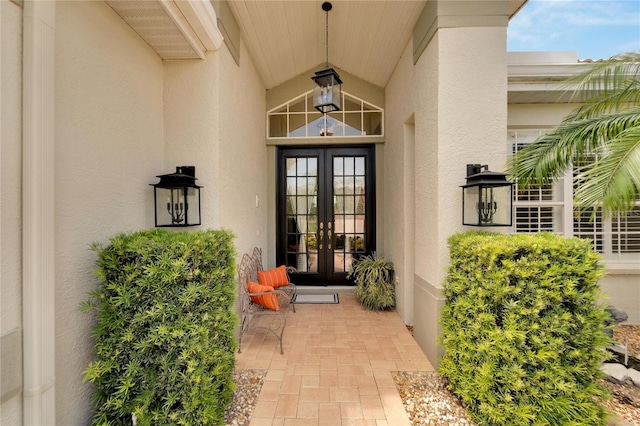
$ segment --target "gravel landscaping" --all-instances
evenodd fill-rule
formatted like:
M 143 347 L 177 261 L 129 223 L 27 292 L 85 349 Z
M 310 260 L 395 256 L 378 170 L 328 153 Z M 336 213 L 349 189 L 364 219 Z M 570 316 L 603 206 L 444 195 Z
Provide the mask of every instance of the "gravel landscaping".
M 436 372 L 394 372 L 393 377 L 412 425 L 453 426 L 465 426 L 474 424 L 467 417 L 461 402 L 450 392 L 446 388 L 446 380 Z
M 236 386 L 232 402 L 225 412 L 225 426 L 248 426 L 257 402 L 267 371 L 265 370 L 235 370 L 231 376 Z

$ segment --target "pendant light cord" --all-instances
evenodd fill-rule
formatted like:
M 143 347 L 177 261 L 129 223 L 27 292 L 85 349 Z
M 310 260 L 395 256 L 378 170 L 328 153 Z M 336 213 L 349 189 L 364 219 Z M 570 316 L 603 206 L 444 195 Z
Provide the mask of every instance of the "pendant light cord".
M 328 22 L 328 18 L 329 12 L 327 9 L 326 14 L 326 36 L 325 40 L 326 52 L 326 68 L 329 68 L 329 64 L 328 60 L 329 54 L 329 47 L 328 45 L 329 41 Z

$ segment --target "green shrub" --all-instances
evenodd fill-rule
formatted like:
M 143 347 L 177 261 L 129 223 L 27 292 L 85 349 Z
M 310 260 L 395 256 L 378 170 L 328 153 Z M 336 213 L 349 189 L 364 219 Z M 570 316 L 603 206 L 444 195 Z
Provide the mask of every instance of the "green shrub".
M 234 309 L 235 291 L 235 251 L 232 244 L 233 235 L 226 231 L 175 232 L 167 230 L 150 230 L 127 234 L 119 234 L 112 238 L 108 246 L 93 245 L 98 255 L 96 273 L 102 285 L 92 293 L 82 308 L 96 310 L 96 321 L 92 334 L 95 342 L 95 358 L 84 372 L 84 378 L 95 386 L 93 423 L 101 425 L 130 425 L 134 414 L 138 425 L 182 424 L 187 425 L 223 424 L 224 411 L 231 401 L 234 386 L 231 376 L 235 364 L 234 353 L 237 344 L 234 335 L 237 319 Z
M 450 237 L 451 264 L 444 288 L 446 300 L 440 319 L 443 332 L 441 340 L 445 353 L 438 370 L 448 379 L 450 388 L 468 407 L 472 417 L 477 424 L 504 425 L 604 425 L 604 412 L 599 399 L 607 394 L 594 380 L 600 376 L 599 366 L 606 356 L 604 348 L 608 342 L 603 325 L 607 316 L 603 305 L 598 304 L 599 291 L 598 280 L 603 274 L 599 255 L 593 251 L 589 241 L 577 238 L 569 239 L 553 234 L 506 235 L 481 233 L 463 233 Z
M 354 278 L 356 285 L 354 292 L 355 297 L 366 309 L 376 311 L 383 310 L 395 307 L 396 298 L 395 291 L 395 285 L 393 281 L 394 264 L 374 252 L 372 255 L 365 256 L 359 259 L 347 276 L 349 278 Z

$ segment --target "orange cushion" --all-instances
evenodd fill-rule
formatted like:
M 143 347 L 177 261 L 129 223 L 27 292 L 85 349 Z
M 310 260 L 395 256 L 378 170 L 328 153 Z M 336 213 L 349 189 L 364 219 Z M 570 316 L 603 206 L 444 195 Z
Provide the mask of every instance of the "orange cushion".
M 289 283 L 286 271 L 286 265 L 280 265 L 282 266 L 264 271 L 258 271 L 258 280 L 261 285 L 271 286 L 275 288 L 288 285 Z
M 279 302 L 277 296 L 274 294 L 266 294 L 268 295 L 255 296 L 251 296 L 252 302 L 264 307 L 275 311 L 279 311 Z M 273 287 L 269 286 L 265 286 L 249 281 L 248 284 L 248 289 L 249 293 L 260 293 L 264 292 L 273 291 Z

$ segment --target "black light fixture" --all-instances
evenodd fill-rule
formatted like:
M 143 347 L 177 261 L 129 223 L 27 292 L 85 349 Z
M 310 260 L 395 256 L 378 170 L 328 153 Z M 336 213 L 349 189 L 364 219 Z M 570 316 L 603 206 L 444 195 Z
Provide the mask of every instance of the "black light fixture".
M 463 225 L 476 226 L 512 226 L 512 192 L 514 183 L 507 180 L 505 173 L 493 172 L 489 171 L 487 165 L 473 164 L 467 164 L 467 183 L 462 186 L 463 194 Z
M 154 187 L 155 221 L 155 227 L 184 227 L 200 225 L 201 221 L 200 190 L 201 186 L 195 184 L 195 166 L 182 166 L 176 168 L 176 172 L 170 174 L 158 175 L 160 182 L 150 185 Z
M 328 29 L 328 13 L 332 8 L 331 2 L 324 2 L 321 7 L 326 13 L 326 69 L 315 72 L 315 76 L 311 77 L 313 81 L 313 106 L 322 113 L 325 114 L 335 111 L 340 111 L 342 103 L 341 86 L 342 82 L 339 75 L 334 69 L 329 67 L 329 62 L 328 55 L 329 49 L 328 38 L 329 34 Z

